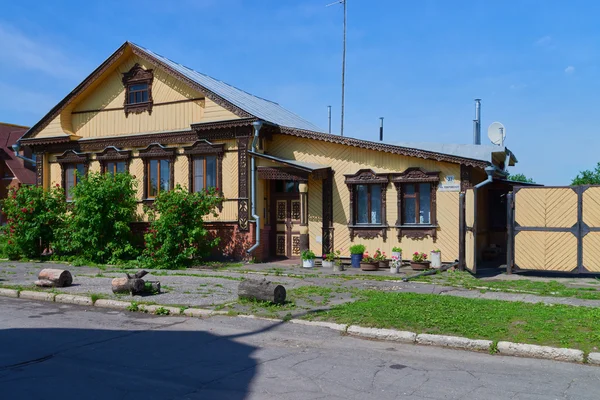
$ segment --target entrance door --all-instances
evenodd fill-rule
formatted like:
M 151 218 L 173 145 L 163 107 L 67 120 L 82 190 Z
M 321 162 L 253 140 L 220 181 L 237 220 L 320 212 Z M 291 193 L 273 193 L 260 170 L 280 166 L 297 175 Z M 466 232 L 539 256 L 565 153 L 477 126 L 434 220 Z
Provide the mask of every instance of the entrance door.
M 300 237 L 301 209 L 300 197 L 298 189 L 298 182 L 289 181 L 276 181 L 273 196 L 273 205 L 274 215 L 272 219 L 275 224 L 275 256 L 281 258 L 295 258 L 300 256 Z

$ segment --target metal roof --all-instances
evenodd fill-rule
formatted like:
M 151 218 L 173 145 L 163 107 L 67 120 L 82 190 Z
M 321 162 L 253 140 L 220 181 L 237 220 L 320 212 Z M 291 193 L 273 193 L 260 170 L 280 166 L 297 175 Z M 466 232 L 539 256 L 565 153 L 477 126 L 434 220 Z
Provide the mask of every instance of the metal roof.
M 266 154 L 250 151 L 248 153 L 257 157 L 296 168 L 306 172 L 314 172 L 320 170 L 329 169 L 331 166 L 314 163 L 305 162 L 296 160 L 286 159 L 281 158 Z
M 387 144 L 398 146 L 417 149 L 455 156 L 463 158 L 478 160 L 491 163 L 500 161 L 502 163 L 507 156 L 509 160 L 508 165 L 512 166 L 518 161 L 513 153 L 507 148 L 502 146 L 490 145 L 461 144 L 439 143 L 414 142 L 391 142 Z
M 211 91 L 238 107 L 260 119 L 282 126 L 319 132 L 325 132 L 320 128 L 276 103 L 253 95 L 226 83 L 196 71 L 140 46 L 129 42 L 132 46 L 165 64 L 179 73 L 191 80 Z

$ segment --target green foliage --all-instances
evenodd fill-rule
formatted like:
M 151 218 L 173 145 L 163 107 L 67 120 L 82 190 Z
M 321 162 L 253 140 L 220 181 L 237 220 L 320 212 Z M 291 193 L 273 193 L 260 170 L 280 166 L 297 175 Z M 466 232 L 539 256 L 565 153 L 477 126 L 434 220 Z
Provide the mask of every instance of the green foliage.
M 49 190 L 45 191 L 41 187 L 25 185 L 17 189 L 11 188 L 6 199 L 2 203 L 2 207 L 7 219 L 7 224 L 2 228 L 6 236 L 6 242 L 5 253 L 11 259 L 18 259 L 22 257 L 33 258 L 39 257 L 43 249 L 53 243 L 57 233 L 63 225 L 63 220 L 66 210 L 66 204 L 63 190 L 58 187 L 54 187 Z
M 126 173 L 110 174 L 90 173 L 82 178 L 73 189 L 73 199 L 71 212 L 66 219 L 65 230 L 57 250 L 62 253 L 77 254 L 94 263 L 106 263 L 115 264 L 124 259 L 136 257 L 136 250 L 131 243 L 130 223 L 135 220 L 135 212 L 137 207 L 136 194 L 136 182 L 130 174 Z
M 392 248 L 392 252 L 402 252 L 402 248 L 397 246 L 395 246 Z
M 525 175 L 521 173 L 516 173 L 518 174 L 509 174 L 507 177 L 508 180 L 519 182 L 528 183 L 537 183 L 531 178 L 529 178 L 525 176 Z
M 135 312 L 140 311 L 140 308 L 138 303 L 136 302 L 131 302 L 131 303 L 127 308 L 127 310 L 131 312 Z
M 199 258 L 208 254 L 210 248 L 218 244 L 219 238 L 210 238 L 208 230 L 204 226 L 204 217 L 210 214 L 215 214 L 216 208 L 222 201 L 214 188 L 195 193 L 190 193 L 178 184 L 173 191 L 161 192 L 155 201 L 152 208 L 147 208 L 146 211 L 149 215 L 150 227 L 145 237 L 146 246 L 141 260 L 147 268 L 163 268 L 172 269 L 186 267 Z
M 351 254 L 358 254 L 362 255 L 365 251 L 366 249 L 365 245 L 361 244 L 357 244 L 350 246 L 350 250 L 349 248 Z
M 571 185 L 600 185 L 600 161 L 596 166 L 594 170 L 586 170 L 582 171 L 572 180 Z
M 312 260 L 316 257 L 313 251 L 306 249 L 308 250 L 304 250 L 301 254 L 301 259 L 304 260 Z
M 167 309 L 163 307 L 159 307 L 155 310 L 154 314 L 157 315 L 169 315 L 170 313 L 171 312 Z

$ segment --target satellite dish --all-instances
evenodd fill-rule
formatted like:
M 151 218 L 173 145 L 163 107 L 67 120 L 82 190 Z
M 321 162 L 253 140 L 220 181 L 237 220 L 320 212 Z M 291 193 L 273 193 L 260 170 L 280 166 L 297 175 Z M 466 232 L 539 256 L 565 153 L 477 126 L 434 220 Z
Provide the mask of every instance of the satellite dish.
M 503 125 L 499 122 L 493 122 L 488 128 L 488 137 L 493 144 L 498 145 L 503 145 L 506 135 L 506 131 Z

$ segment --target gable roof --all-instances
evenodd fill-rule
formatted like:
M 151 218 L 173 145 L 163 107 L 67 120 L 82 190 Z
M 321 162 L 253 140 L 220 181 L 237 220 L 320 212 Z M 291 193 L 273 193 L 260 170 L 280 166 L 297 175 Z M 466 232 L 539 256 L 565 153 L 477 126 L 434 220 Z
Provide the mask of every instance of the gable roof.
M 27 130 L 27 127 L 0 122 L 0 157 L 18 181 L 24 184 L 36 184 L 36 175 L 34 171 L 26 167 L 23 160 L 15 157 L 12 147 Z

